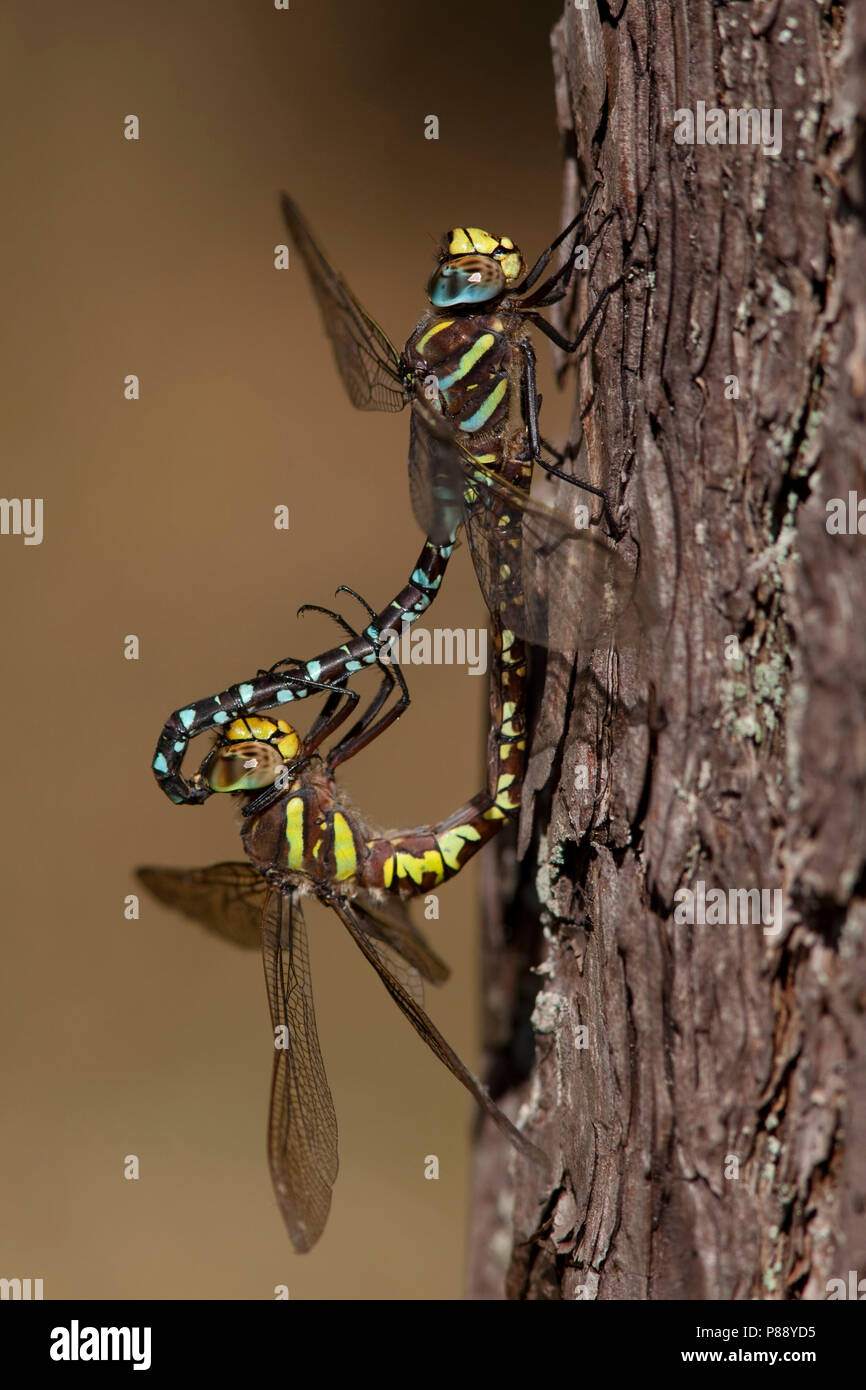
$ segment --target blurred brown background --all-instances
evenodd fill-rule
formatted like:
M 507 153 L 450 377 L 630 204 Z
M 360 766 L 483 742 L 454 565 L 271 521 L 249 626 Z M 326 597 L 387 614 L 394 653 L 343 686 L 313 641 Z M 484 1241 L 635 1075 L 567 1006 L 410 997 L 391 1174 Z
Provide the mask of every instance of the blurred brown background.
M 47 9 L 18 0 L 0 16 L 3 123 L 3 496 L 45 498 L 43 545 L 0 536 L 3 596 L 5 819 L 3 865 L 0 1276 L 44 1278 L 45 1297 L 266 1298 L 283 1282 L 295 1298 L 457 1298 L 462 1295 L 471 1101 L 413 1035 L 335 918 L 313 905 L 308 911 L 320 1035 L 339 1120 L 341 1167 L 326 1235 L 310 1256 L 294 1255 L 273 1201 L 263 1147 L 272 1048 L 261 964 L 143 899 L 139 922 L 123 917 L 136 863 L 201 864 L 242 857 L 231 805 L 214 799 L 198 810 L 171 806 L 149 772 L 155 740 L 168 713 L 290 653 L 310 657 L 336 640 L 323 619 L 294 617 L 301 601 L 329 602 L 338 583 L 351 583 L 380 607 L 403 583 L 420 546 L 406 485 L 407 418 L 356 414 L 343 395 L 300 265 L 276 273 L 273 247 L 285 239 L 276 196 L 283 185 L 296 195 L 336 266 L 400 344 L 418 319 L 435 246 L 447 225 L 470 222 L 513 235 L 532 258 L 560 228 L 559 167 L 547 36 L 560 4 L 293 3 L 288 13 L 241 3 L 95 3 Z M 455 668 L 410 668 L 413 707 L 396 728 L 346 769 L 345 781 L 365 813 L 387 827 L 438 819 L 482 786 L 486 682 Z M 455 974 L 430 1011 L 467 1062 L 477 1066 L 477 865 L 444 889 L 431 936 Z M 466 551 L 459 553 L 430 619 L 438 627 L 484 623 Z M 123 400 L 125 374 L 140 375 L 142 400 Z M 290 532 L 273 530 L 273 507 L 291 507 Z M 124 1155 L 139 1155 L 141 1180 L 123 1180 Z M 141 140 L 123 139 L 123 117 L 140 116 Z M 424 1181 L 423 1159 L 440 1155 L 440 1181 Z M 123 660 L 125 635 L 140 637 L 141 660 Z M 424 116 L 440 117 L 439 142 L 424 140 Z

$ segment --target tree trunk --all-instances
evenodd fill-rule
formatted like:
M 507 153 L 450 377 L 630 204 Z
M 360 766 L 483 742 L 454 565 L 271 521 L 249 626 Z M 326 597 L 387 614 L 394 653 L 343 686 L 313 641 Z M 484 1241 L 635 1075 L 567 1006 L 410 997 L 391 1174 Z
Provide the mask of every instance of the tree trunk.
M 823 1299 L 851 1269 L 866 1275 L 866 908 L 866 564 L 855 504 L 866 497 L 865 3 L 763 0 L 746 3 L 572 0 L 553 36 L 557 107 L 566 150 L 565 217 L 599 179 L 598 210 L 613 214 L 588 291 L 584 277 L 563 318 L 573 329 L 602 287 L 626 269 L 626 283 L 610 299 L 592 350 L 564 378 L 575 396 L 576 473 L 606 487 L 640 580 L 664 619 L 650 685 L 632 652 L 550 657 L 539 678 L 518 854 L 488 880 L 485 1007 L 494 1089 L 504 1091 L 517 1074 L 531 1012 L 536 1061 L 524 1119 L 554 1160 L 547 1183 L 486 1130 L 478 1149 L 469 1292 L 476 1297 L 650 1299 Z M 699 143 L 700 107 L 782 112 L 779 153 L 756 143 Z M 729 891 L 760 889 L 782 916 L 743 923 Z M 674 139 L 685 109 L 695 114 L 695 143 Z

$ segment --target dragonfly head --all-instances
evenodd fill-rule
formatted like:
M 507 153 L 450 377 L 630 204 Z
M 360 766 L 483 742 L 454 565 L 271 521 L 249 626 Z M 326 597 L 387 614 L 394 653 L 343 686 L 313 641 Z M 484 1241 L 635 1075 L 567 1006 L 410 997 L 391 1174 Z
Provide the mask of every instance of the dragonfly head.
M 259 790 L 273 785 L 281 769 L 298 757 L 302 744 L 295 730 L 285 722 L 252 717 L 232 721 L 206 760 L 202 770 L 212 791 L 233 793 Z
M 478 305 L 499 298 L 521 279 L 525 268 L 521 252 L 509 237 L 496 238 L 482 229 L 474 227 L 457 227 L 445 234 L 440 254 L 440 261 L 429 281 L 427 291 L 431 304 L 440 308 Z

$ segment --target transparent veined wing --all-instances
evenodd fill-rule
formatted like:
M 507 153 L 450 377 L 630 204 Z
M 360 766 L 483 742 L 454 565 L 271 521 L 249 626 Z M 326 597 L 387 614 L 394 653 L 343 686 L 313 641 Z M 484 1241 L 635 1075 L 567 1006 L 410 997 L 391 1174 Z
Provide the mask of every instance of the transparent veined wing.
M 274 1038 L 274 1055 L 268 1133 L 268 1157 L 274 1192 L 295 1250 L 305 1253 L 318 1241 L 326 1223 L 338 1167 L 336 1116 L 319 1045 L 311 985 L 308 942 L 299 897 L 291 892 L 271 889 L 262 921 L 263 962 Z
M 649 592 L 617 550 L 592 528 L 578 529 L 567 519 L 478 462 L 461 443 L 449 423 L 419 396 L 413 402 L 413 428 L 420 447 L 413 455 L 413 504 L 419 523 L 429 534 L 439 515 L 448 515 L 450 525 L 458 511 L 465 528 L 477 577 L 490 612 L 521 638 L 562 652 L 614 641 L 621 645 L 637 645 L 659 620 Z
M 182 913 L 216 934 L 247 948 L 260 945 L 262 916 L 268 889 L 262 878 L 249 864 L 226 862 L 205 868 L 189 869 L 143 867 L 136 870 L 137 876 L 146 889 L 161 903 Z
M 426 1044 L 437 1057 L 468 1090 L 482 1109 L 489 1115 L 514 1146 L 525 1156 L 546 1168 L 547 1159 L 543 1152 L 522 1134 L 500 1109 L 446 1041 L 411 992 L 392 971 L 389 960 L 381 950 L 381 943 L 365 918 L 364 909 L 354 902 L 335 897 L 328 901 L 339 915 L 359 948 L 376 971 L 392 998 Z
M 406 904 L 396 898 L 385 900 L 361 889 L 352 897 L 356 910 L 364 916 L 365 927 L 370 935 L 376 938 L 377 948 L 381 953 L 383 946 L 387 947 L 393 962 L 392 967 L 400 978 L 398 964 L 408 967 L 406 981 L 410 978 L 408 971 L 412 971 L 418 978 L 411 991 L 417 1002 L 423 1004 L 423 980 L 436 984 L 442 984 L 450 975 L 450 969 L 435 953 L 420 931 L 412 923 Z
M 410 422 L 409 481 L 411 504 L 416 520 L 424 533 L 437 544 L 445 544 L 452 540 L 464 518 L 463 487 L 464 468 L 463 451 L 451 424 L 425 400 L 422 384 L 417 383 L 414 390 Z
M 621 646 L 635 646 L 656 626 L 658 615 L 646 589 L 618 551 L 594 529 L 577 529 L 564 517 L 477 465 L 466 473 L 465 525 L 474 567 L 489 611 L 520 637 L 558 651 L 573 651 L 579 647 L 595 647 L 612 641 Z
M 408 397 L 403 382 L 400 355 L 382 329 L 360 304 L 342 278 L 331 266 L 320 249 L 298 207 L 287 194 L 282 194 L 282 207 L 289 234 L 306 267 L 339 370 L 352 402 L 359 409 L 398 411 L 406 405 Z

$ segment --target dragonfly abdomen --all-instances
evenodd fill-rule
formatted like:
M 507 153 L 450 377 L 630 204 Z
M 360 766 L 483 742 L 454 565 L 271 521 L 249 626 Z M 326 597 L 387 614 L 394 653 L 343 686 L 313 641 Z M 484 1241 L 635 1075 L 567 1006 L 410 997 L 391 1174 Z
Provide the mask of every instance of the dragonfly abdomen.
M 381 889 L 404 897 L 427 893 L 458 873 L 472 856 L 497 833 L 504 821 L 514 818 L 519 812 L 525 757 L 525 650 L 514 634 L 494 622 L 495 674 L 491 689 L 491 722 L 488 790 L 480 793 L 438 825 L 396 832 L 367 842 L 363 885 L 370 889 Z
M 429 828 L 419 828 L 368 842 L 364 886 L 371 889 L 379 888 L 402 897 L 422 894 L 435 888 L 459 872 L 467 860 L 496 833 L 504 816 L 483 820 L 483 811 L 488 809 L 488 797 L 481 795 L 477 809 L 471 802 L 455 819 L 454 825 Z

